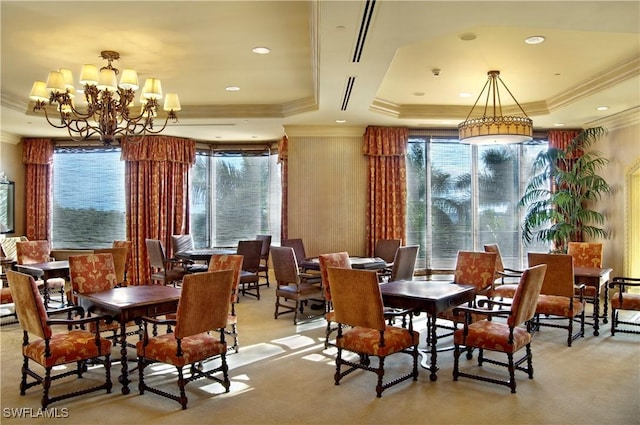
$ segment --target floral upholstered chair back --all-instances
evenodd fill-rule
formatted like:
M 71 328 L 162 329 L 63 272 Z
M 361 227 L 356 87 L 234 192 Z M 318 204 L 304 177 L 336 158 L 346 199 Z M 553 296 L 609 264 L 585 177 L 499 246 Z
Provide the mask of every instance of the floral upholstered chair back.
M 50 252 L 50 246 L 48 240 L 34 240 L 32 241 L 22 241 L 16 242 L 16 259 L 18 264 L 28 264 L 41 263 L 51 261 Z
M 51 337 L 52 333 L 51 329 L 47 324 L 48 317 L 46 311 L 43 301 L 35 281 L 31 276 L 9 270 L 7 276 L 14 301 L 16 311 L 20 325 L 23 330 L 40 338 L 47 339 Z
M 87 293 L 110 289 L 118 284 L 112 254 L 108 253 L 93 253 L 93 254 L 69 256 L 69 269 L 71 284 L 74 292 L 79 293 Z
M 602 243 L 574 242 L 569 242 L 567 253 L 573 257 L 574 261 L 574 267 L 591 267 L 600 268 L 602 267 L 603 253 L 603 247 Z
M 547 264 L 541 264 L 525 270 L 521 278 L 513 299 L 511 309 L 511 314 L 507 320 L 508 325 L 512 328 L 516 327 L 532 319 L 536 310 L 538 299 L 547 269 Z
M 494 281 L 496 266 L 496 253 L 479 252 L 469 251 L 458 251 L 454 281 L 458 284 L 467 285 L 473 285 L 478 293 L 482 293 L 492 286 Z
M 238 301 L 238 290 L 240 279 L 240 274 L 242 269 L 243 259 L 243 255 L 212 255 L 209 264 L 208 271 L 233 270 L 233 284 L 230 301 L 233 304 Z
M 119 247 L 115 248 L 95 249 L 93 254 L 111 254 L 113 258 L 113 263 L 116 276 L 116 281 L 118 285 L 122 285 L 125 283 L 126 273 L 126 268 L 128 253 L 128 248 L 124 247 Z
M 318 256 L 321 275 L 322 283 L 325 300 L 327 302 L 332 302 L 331 293 L 331 287 L 328 272 L 329 267 L 351 269 L 351 265 L 348 253 L 346 252 L 338 252 L 336 253 L 323 254 Z

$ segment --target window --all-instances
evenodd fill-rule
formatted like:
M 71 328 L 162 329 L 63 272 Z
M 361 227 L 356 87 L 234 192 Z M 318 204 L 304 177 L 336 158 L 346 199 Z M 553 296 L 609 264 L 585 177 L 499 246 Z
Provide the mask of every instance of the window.
M 126 216 L 124 178 L 125 163 L 120 160 L 120 148 L 69 148 L 59 147 L 54 150 L 53 161 L 53 172 L 52 243 L 52 248 L 93 248 L 110 247 L 113 241 L 125 239 L 126 231 Z
M 191 228 L 190 232 L 194 238 L 194 243 L 197 248 L 210 247 L 235 247 L 239 240 L 254 239 L 259 234 L 272 234 L 272 244 L 279 244 L 280 235 L 281 187 L 280 172 L 276 152 L 268 148 L 257 150 L 252 150 L 229 150 L 199 151 L 196 159 L 196 163 L 192 169 L 190 206 Z
M 407 161 L 408 198 L 407 243 L 421 245 L 418 267 L 430 269 L 454 269 L 458 250 L 482 250 L 485 243 L 498 243 L 505 263 L 509 267 L 523 267 L 526 256 L 521 238 L 520 225 L 523 212 L 516 207 L 531 174 L 531 164 L 539 151 L 547 149 L 547 142 L 535 141 L 529 144 L 471 146 L 459 143 L 457 139 L 428 137 L 410 137 Z M 547 247 L 527 246 L 527 250 L 547 250 Z

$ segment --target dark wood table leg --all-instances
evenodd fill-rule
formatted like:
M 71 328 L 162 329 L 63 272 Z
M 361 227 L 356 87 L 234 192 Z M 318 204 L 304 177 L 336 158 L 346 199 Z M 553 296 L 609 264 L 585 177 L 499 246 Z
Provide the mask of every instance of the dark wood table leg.
M 129 385 L 130 381 L 128 377 L 128 365 L 127 348 L 126 339 L 127 335 L 126 330 L 126 321 L 122 320 L 120 325 L 121 359 L 121 376 L 117 379 L 122 385 L 122 394 L 126 395 L 130 393 Z
M 598 336 L 599 334 L 599 314 L 600 292 L 600 283 L 598 282 L 595 288 L 594 307 L 594 312 L 593 316 L 594 323 L 593 328 L 594 326 L 594 336 Z
M 437 329 L 435 325 L 436 318 L 429 315 L 427 315 L 427 345 L 426 349 L 420 349 L 418 353 L 422 356 L 421 367 L 430 371 L 430 381 L 437 381 Z M 430 365 L 428 361 L 430 357 Z
M 609 292 L 609 288 L 608 281 L 604 283 L 605 291 L 604 296 L 603 317 L 603 323 L 606 324 L 608 323 L 608 312 Z

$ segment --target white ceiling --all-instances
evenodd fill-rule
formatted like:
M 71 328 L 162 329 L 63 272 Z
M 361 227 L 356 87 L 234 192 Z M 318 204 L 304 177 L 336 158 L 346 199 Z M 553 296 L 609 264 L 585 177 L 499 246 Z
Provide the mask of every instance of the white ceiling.
M 49 70 L 69 67 L 77 80 L 82 63 L 107 64 L 98 57 L 101 50 L 117 50 L 121 57 L 115 67 L 136 69 L 141 77 L 161 77 L 164 92 L 178 92 L 183 107 L 177 125 L 171 125 L 164 133 L 206 141 L 256 141 L 280 139 L 286 130 L 303 127 L 387 125 L 426 128 L 455 127 L 466 118 L 485 83 L 488 70 L 497 69 L 508 88 L 534 122 L 534 129 L 549 129 L 562 122 L 565 128 L 586 127 L 623 119 L 640 120 L 640 1 L 521 1 L 499 2 L 471 1 L 126 1 L 1 1 L 1 6 L 1 130 L 3 140 L 26 136 L 65 137 L 65 132 L 49 126 L 43 118 L 32 114 L 27 99 L 34 80 L 45 80 Z M 514 110 L 514 102 L 505 90 L 500 91 L 505 114 Z M 547 37 L 542 45 L 526 45 L 523 39 L 536 34 Z M 258 45 L 271 48 L 270 55 L 256 55 L 250 50 Z M 366 29 L 357 61 L 353 61 L 361 28 Z M 474 41 L 461 41 L 461 34 L 475 33 Z M 239 92 L 225 92 L 225 86 L 240 86 Z M 467 98 L 458 97 L 462 91 L 473 95 Z M 609 106 L 607 111 L 597 111 L 596 106 Z M 440 69 L 440 76 L 434 76 L 432 69 Z

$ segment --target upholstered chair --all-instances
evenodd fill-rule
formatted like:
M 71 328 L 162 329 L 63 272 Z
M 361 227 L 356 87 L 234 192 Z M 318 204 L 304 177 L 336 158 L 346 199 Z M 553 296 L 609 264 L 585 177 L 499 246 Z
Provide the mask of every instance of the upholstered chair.
M 463 314 L 468 318 L 462 329 L 457 329 L 454 333 L 454 359 L 453 380 L 457 381 L 460 376 L 510 387 L 512 393 L 516 393 L 515 369 L 528 373 L 529 380 L 533 378 L 532 353 L 531 349 L 532 335 L 531 321 L 535 313 L 539 294 L 547 267 L 546 265 L 538 265 L 524 271 L 511 303 L 506 303 L 489 299 L 478 301 L 479 306 L 489 305 L 489 309 L 482 309 L 466 307 L 461 307 L 454 309 L 457 314 Z M 459 360 L 462 351 L 461 347 L 467 352 L 472 348 L 479 348 L 478 366 L 488 363 L 507 367 L 510 376 L 507 381 L 492 377 L 487 374 L 479 375 L 460 371 Z M 507 362 L 485 358 L 485 350 L 507 354 Z M 471 321 L 471 314 L 491 318 L 500 317 L 503 319 Z M 524 348 L 526 353 L 520 358 L 514 361 L 514 354 Z M 495 310 L 496 305 L 502 307 Z M 526 362 L 526 367 L 521 365 Z
M 263 242 L 257 239 L 255 240 L 243 240 L 239 241 L 236 253 L 243 256 L 243 268 L 240 277 L 240 291 L 243 296 L 252 296 L 259 300 L 260 298 L 260 277 L 259 272 Z
M 128 248 L 124 247 L 117 247 L 115 248 L 109 248 L 95 249 L 93 254 L 111 254 L 112 256 L 117 285 L 118 286 L 125 286 L 126 280 L 126 270 L 127 258 L 129 254 Z
M 112 387 L 110 375 L 110 359 L 111 341 L 100 337 L 98 322 L 109 318 L 106 316 L 96 316 L 70 320 L 49 318 L 35 281 L 32 276 L 8 270 L 7 275 L 10 283 L 18 317 L 24 335 L 22 348 L 23 360 L 20 394 L 24 395 L 27 389 L 37 385 L 43 385 L 42 408 L 47 408 L 51 403 L 95 391 L 104 390 L 109 394 Z M 77 375 L 80 379 L 87 369 L 85 364 L 89 360 L 97 361 L 102 357 L 105 376 L 105 380 L 102 384 L 81 389 L 75 388 L 73 392 L 58 395 L 51 397 L 50 390 L 52 381 L 71 375 Z M 76 362 L 76 368 L 52 376 L 52 371 L 55 367 Z M 45 369 L 44 377 L 30 368 L 29 361 L 37 363 Z M 59 313 L 81 313 L 78 307 L 72 306 L 55 311 Z M 76 327 L 92 323 L 95 328 L 94 332 L 85 331 Z M 65 329 L 74 330 L 53 332 L 52 325 L 59 325 Z M 27 382 L 27 377 L 31 377 L 35 381 Z M 30 335 L 38 338 L 30 341 Z
M 334 378 L 335 384 L 339 385 L 343 377 L 358 369 L 374 372 L 377 376 L 376 394 L 379 398 L 385 389 L 409 379 L 417 380 L 418 376 L 417 358 L 418 354 L 419 333 L 413 330 L 413 323 L 410 315 L 408 328 L 402 328 L 389 325 L 385 322 L 384 309 L 377 275 L 375 271 L 357 270 L 341 268 L 328 268 L 328 275 L 331 285 L 331 291 L 334 310 L 334 319 L 338 326 L 335 344 L 337 348 L 336 367 Z M 412 367 L 410 371 L 385 383 L 385 358 L 396 353 L 406 353 L 412 357 Z M 344 349 L 360 356 L 360 361 L 354 362 L 343 356 Z M 378 368 L 370 366 L 371 356 L 378 357 Z M 348 368 L 342 370 L 343 365 Z
M 239 287 L 241 271 L 242 270 L 243 258 L 241 255 L 213 255 L 210 260 L 208 271 L 233 270 L 233 285 L 230 297 L 230 310 L 227 319 L 227 325 L 224 332 L 234 338 L 233 345 L 229 348 L 234 350 L 237 353 L 239 349 L 238 330 L 238 319 L 236 309 L 236 305 L 239 300 Z
M 400 239 L 378 239 L 374 248 L 374 257 L 378 257 L 385 261 L 386 265 L 383 269 L 378 270 L 379 279 L 387 279 L 390 277 L 396 253 L 402 242 Z
M 571 346 L 573 340 L 584 336 L 585 316 L 585 304 L 583 294 L 584 285 L 578 285 L 579 295 L 575 295 L 576 288 L 574 284 L 573 256 L 566 254 L 527 253 L 529 268 L 541 264 L 547 264 L 547 271 L 545 275 L 536 310 L 535 320 L 536 330 L 541 326 L 566 329 L 568 333 L 567 345 Z M 579 330 L 573 333 L 573 328 L 576 321 L 580 324 Z M 561 324 L 566 319 L 566 325 Z
M 310 300 L 323 300 L 323 289 L 312 283 L 306 282 L 306 275 L 300 273 L 297 264 L 295 254 L 293 248 L 272 246 L 271 249 L 271 255 L 276 281 L 276 297 L 274 317 L 276 320 L 280 315 L 293 312 L 294 314 L 293 320 L 294 324 L 298 324 L 299 313 L 302 313 L 304 305 Z
M 520 270 L 505 268 L 498 244 L 484 244 L 484 251 L 494 253 L 496 254 L 496 258 L 495 281 L 490 296 L 493 297 L 502 299 L 507 298 L 513 298 L 522 273 Z
M 325 348 L 329 347 L 329 338 L 331 333 L 337 329 L 337 327 L 332 328 L 331 325 L 334 315 L 331 294 L 331 287 L 328 274 L 328 270 L 330 267 L 351 269 L 351 264 L 349 260 L 349 256 L 347 252 L 338 252 L 334 253 L 323 254 L 318 256 L 322 281 L 322 285 L 325 302 L 325 317 L 327 324 L 325 334 Z
M 130 273 L 130 268 L 132 263 L 131 259 L 133 251 L 133 243 L 128 240 L 114 240 L 112 244 L 112 248 L 127 248 L 127 257 L 125 263 L 125 269 L 124 280 L 121 284 L 121 286 L 128 286 L 127 281 L 127 277 Z
M 453 284 L 468 285 L 475 287 L 476 296 L 476 300 L 487 297 L 492 291 L 495 273 L 496 254 L 492 253 L 469 251 L 458 251 Z M 452 332 L 465 320 L 465 316 L 454 313 L 453 308 L 457 306 L 452 306 L 450 309 L 438 314 L 438 318 L 452 322 L 451 326 L 444 323 L 436 325 L 440 328 L 448 329 Z M 483 320 L 486 316 L 473 314 L 471 317 L 473 321 Z M 475 301 L 467 305 L 469 308 L 475 306 Z M 472 354 L 469 352 L 468 357 Z M 430 338 L 428 335 L 428 342 Z
M 272 236 L 270 235 L 257 235 L 255 239 L 262 241 L 261 251 L 260 256 L 260 264 L 258 268 L 258 274 L 265 279 L 265 283 L 262 285 L 270 286 L 269 277 L 269 259 Z
M 187 408 L 188 399 L 185 392 L 185 387 L 188 382 L 204 377 L 208 378 L 223 385 L 225 392 L 229 392 L 230 384 L 226 356 L 227 350 L 224 329 L 227 325 L 227 320 L 230 308 L 229 299 L 234 283 L 234 270 L 222 270 L 222 271 L 188 274 L 184 278 L 175 320 L 160 319 L 144 317 L 144 336 L 136 345 L 138 359 L 139 381 L 139 391 L 141 395 L 148 391 L 178 401 L 183 409 Z M 159 362 L 176 366 L 178 378 L 179 395 L 170 394 L 158 388 L 149 386 L 145 379 L 144 370 L 150 364 Z M 157 336 L 149 336 L 148 323 L 156 325 L 171 325 L 175 327 L 173 332 Z M 199 368 L 195 366 L 213 357 L 218 357 L 220 365 L 212 369 Z M 185 366 L 189 366 L 190 376 L 185 378 L 182 371 Z M 222 377 L 215 376 L 221 371 Z
M 171 238 L 172 251 L 174 256 L 174 261 L 182 263 L 182 267 L 191 273 L 199 272 L 203 272 L 208 270 L 208 265 L 195 263 L 191 261 L 180 259 L 175 258 L 176 253 L 180 252 L 185 251 L 193 250 L 195 248 L 192 235 L 190 234 L 186 234 L 182 235 L 172 235 Z
M 20 241 L 16 242 L 16 256 L 17 264 L 26 265 L 54 261 L 50 254 L 51 250 L 48 240 L 34 240 L 32 241 Z M 62 307 L 65 303 L 65 279 L 61 278 L 52 278 L 43 283 L 42 281 L 45 308 L 49 308 L 50 296 L 52 289 L 60 293 L 60 304 Z
M 638 312 L 640 311 L 640 294 L 637 290 L 640 286 L 640 278 L 620 277 L 615 277 L 609 285 L 610 288 L 617 288 L 617 292 L 611 298 L 611 336 L 615 335 L 616 332 L 625 333 L 640 334 L 640 321 L 620 318 L 620 310 L 624 310 Z M 636 289 L 635 294 L 628 291 L 631 288 Z M 620 325 L 628 325 L 623 327 Z
M 574 267 L 601 268 L 603 260 L 603 244 L 590 242 L 569 242 L 567 246 L 567 254 L 572 256 L 574 261 Z M 600 299 L 596 295 L 600 293 L 600 289 L 595 286 L 585 284 L 583 293 L 585 302 L 593 304 L 593 311 L 594 315 L 600 312 Z M 582 283 L 579 278 L 574 282 L 578 285 Z M 605 286 L 605 295 L 608 295 L 608 291 Z M 576 289 L 576 295 L 579 295 L 579 289 Z M 605 308 L 605 324 L 606 322 L 606 306 Z
M 145 239 L 149 264 L 151 269 L 150 282 L 159 282 L 165 285 L 171 284 L 175 287 L 187 273 L 187 270 L 181 267 L 181 263 L 168 258 L 160 240 L 150 239 Z

